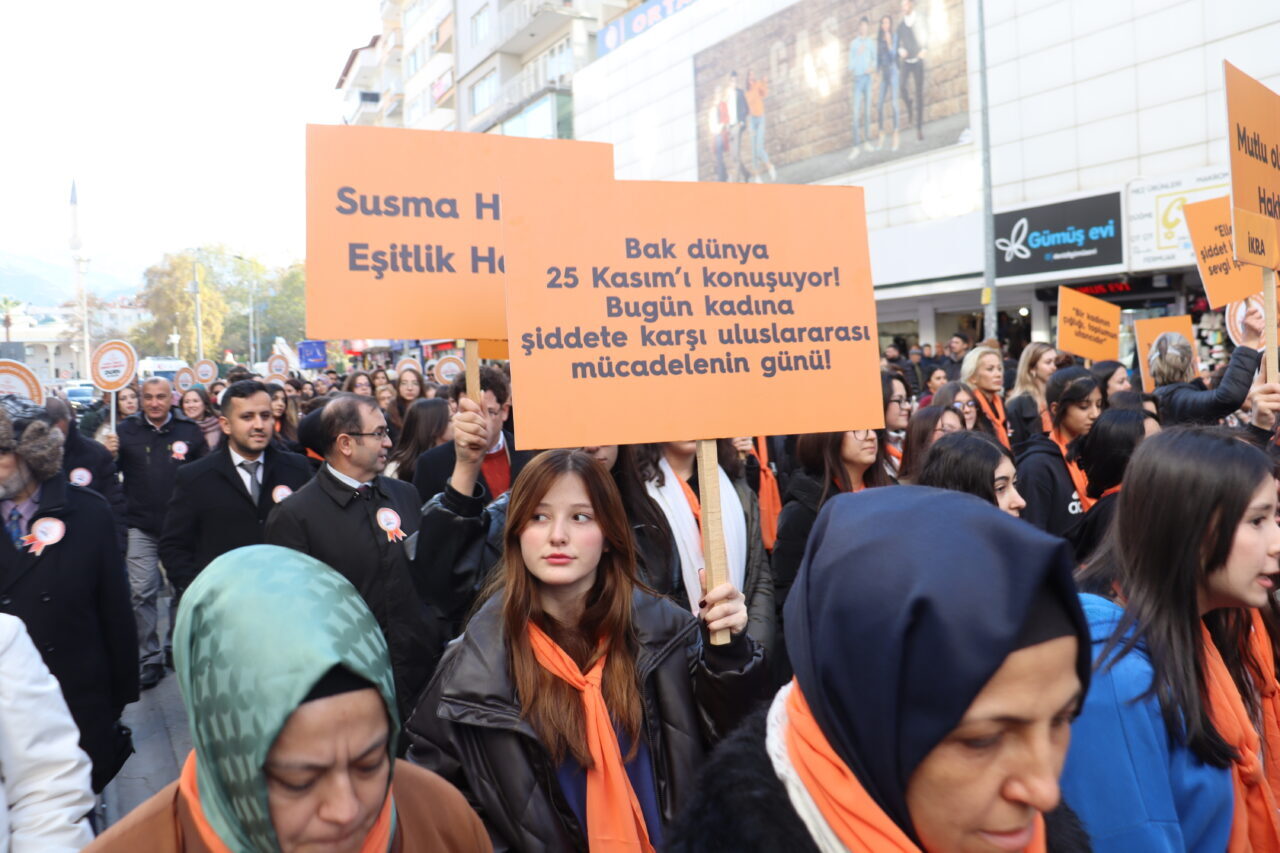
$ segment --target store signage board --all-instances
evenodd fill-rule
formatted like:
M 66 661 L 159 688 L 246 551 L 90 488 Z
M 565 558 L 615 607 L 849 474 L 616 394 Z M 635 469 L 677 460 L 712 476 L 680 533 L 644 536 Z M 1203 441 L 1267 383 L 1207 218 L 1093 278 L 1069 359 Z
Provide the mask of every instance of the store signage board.
M 1117 192 L 1071 199 L 1048 204 L 995 213 L 996 275 L 1002 284 L 1039 281 L 1123 271 L 1125 262 L 1125 246 L 1122 195 Z
M 1154 178 L 1139 178 L 1128 183 L 1126 197 L 1126 226 L 1129 251 L 1129 270 L 1137 272 L 1192 266 L 1196 261 L 1195 252 L 1185 226 L 1184 207 L 1198 202 L 1226 195 L 1230 186 L 1230 172 L 1226 167 L 1214 166 L 1183 174 Z

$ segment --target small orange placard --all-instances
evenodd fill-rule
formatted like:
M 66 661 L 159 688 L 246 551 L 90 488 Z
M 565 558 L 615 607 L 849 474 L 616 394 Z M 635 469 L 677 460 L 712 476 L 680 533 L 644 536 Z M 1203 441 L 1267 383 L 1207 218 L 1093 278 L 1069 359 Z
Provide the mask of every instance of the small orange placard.
M 1280 263 L 1280 150 L 1280 95 L 1224 60 L 1228 143 L 1231 174 L 1231 198 L 1235 257 L 1240 261 L 1275 269 Z
M 520 396 L 520 447 L 536 448 L 835 431 L 883 426 L 875 309 L 868 256 L 863 191 L 855 187 L 613 181 L 566 193 L 562 176 L 525 170 L 504 178 L 503 191 L 513 213 L 504 219 L 508 249 L 507 311 L 513 382 Z
M 133 380 L 136 371 L 137 359 L 135 350 L 128 342 L 116 339 L 104 342 L 94 352 L 90 361 L 92 379 L 97 388 L 105 392 L 116 392 L 129 385 Z
M 1185 337 L 1191 344 L 1198 362 L 1198 347 L 1191 318 L 1188 314 L 1169 317 L 1160 317 L 1134 320 L 1134 329 L 1138 359 L 1140 363 L 1144 390 L 1149 393 L 1155 390 L 1150 371 L 1149 356 L 1151 347 L 1159 336 L 1166 332 L 1175 332 Z
M 504 170 L 518 169 L 548 176 L 556 194 L 567 194 L 599 215 L 600 208 L 591 197 L 595 183 L 613 180 L 612 146 L 597 143 L 529 139 L 496 135 L 370 127 L 313 125 L 307 128 L 307 333 L 313 339 L 374 338 L 440 338 L 505 339 L 502 222 L 513 210 L 501 196 L 500 181 Z M 538 216 L 545 211 L 544 199 L 530 199 Z
M 1227 196 L 1184 205 L 1184 218 L 1188 228 L 1202 281 L 1211 308 L 1220 308 L 1262 292 L 1263 287 L 1261 268 L 1235 260 L 1233 250 L 1230 201 Z
M 41 384 L 33 371 L 23 363 L 8 359 L 0 361 L 0 394 L 12 394 L 26 398 L 38 405 L 43 405 L 44 399 L 44 392 Z
M 1092 360 L 1119 359 L 1119 336 L 1121 317 L 1121 307 L 1096 298 L 1065 286 L 1060 286 L 1058 292 L 1058 313 L 1057 346 L 1059 350 Z

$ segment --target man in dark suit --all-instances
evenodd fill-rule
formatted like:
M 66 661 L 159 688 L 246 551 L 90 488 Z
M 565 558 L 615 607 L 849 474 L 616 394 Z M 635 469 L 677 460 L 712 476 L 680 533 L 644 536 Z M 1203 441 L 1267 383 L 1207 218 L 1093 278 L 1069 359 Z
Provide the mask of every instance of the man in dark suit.
M 71 483 L 60 473 L 63 437 L 45 410 L 22 398 L 0 395 L 0 512 L 6 534 L 0 538 L 0 611 L 22 619 L 46 666 L 56 678 L 80 733 L 80 744 L 93 762 L 92 787 L 99 793 L 129 755 L 129 740 L 116 725 L 125 706 L 138 698 L 137 642 L 128 580 L 110 508 L 101 494 Z
M 303 456 L 278 449 L 270 443 L 275 430 L 270 396 L 263 382 L 244 380 L 229 384 L 222 397 L 220 425 L 227 438 L 214 452 L 194 463 L 178 469 L 159 544 L 160 557 L 178 596 L 215 557 L 239 547 L 264 543 L 264 525 L 271 510 L 311 480 L 312 468 Z
M 499 370 L 483 366 L 480 371 L 480 383 L 483 400 L 483 413 L 488 421 L 488 433 L 493 437 L 484 458 L 479 479 L 491 501 L 507 491 L 525 465 L 535 454 L 528 450 L 516 451 L 512 434 L 503 429 L 510 414 L 510 386 L 505 375 Z M 417 488 L 422 503 L 426 503 L 435 495 L 444 491 L 447 480 L 453 471 L 456 459 L 456 449 L 451 441 L 428 450 L 420 455 L 415 466 L 413 483 Z M 460 374 L 450 386 L 449 397 L 454 404 L 466 394 L 465 374 Z
M 435 667 L 448 637 L 440 614 L 424 604 L 415 585 L 403 540 L 420 526 L 420 500 L 412 484 L 381 475 L 391 446 L 385 417 L 372 397 L 340 392 L 320 413 L 320 451 L 326 460 L 312 480 L 272 511 L 266 523 L 265 542 L 305 552 L 338 571 L 356 587 L 378 621 L 388 644 L 402 720 L 407 719 Z

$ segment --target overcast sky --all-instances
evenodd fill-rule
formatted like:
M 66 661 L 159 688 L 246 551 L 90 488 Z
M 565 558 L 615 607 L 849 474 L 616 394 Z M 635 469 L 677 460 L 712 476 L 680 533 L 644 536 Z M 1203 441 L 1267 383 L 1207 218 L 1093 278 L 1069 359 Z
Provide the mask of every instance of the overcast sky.
M 79 187 L 81 233 L 92 268 L 133 282 L 166 252 L 218 241 L 275 265 L 302 259 L 304 252 L 304 128 L 307 123 L 341 123 L 341 107 L 334 87 L 350 49 L 365 44 L 379 29 L 377 0 L 120 0 L 61 0 L 30 2 L 0 2 L 0 241 L 0 251 L 63 264 L 68 257 L 69 193 L 73 176 Z

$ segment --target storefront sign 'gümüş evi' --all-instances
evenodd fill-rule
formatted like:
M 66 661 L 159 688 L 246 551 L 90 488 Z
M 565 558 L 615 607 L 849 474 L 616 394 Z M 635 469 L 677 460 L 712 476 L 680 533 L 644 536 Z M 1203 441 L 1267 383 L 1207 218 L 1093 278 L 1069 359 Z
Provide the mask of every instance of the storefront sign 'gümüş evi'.
M 1122 266 L 1124 262 L 1124 242 L 1121 193 L 1113 193 L 1074 199 L 1050 204 L 1001 212 L 995 215 L 997 278 L 1030 277 L 1049 279 L 1080 270 Z

